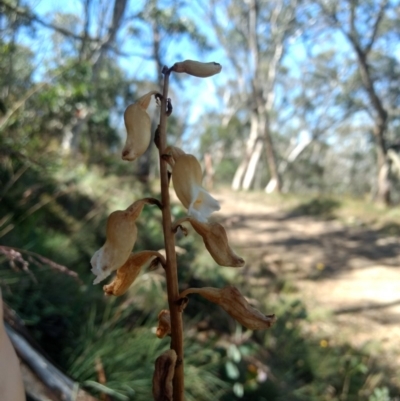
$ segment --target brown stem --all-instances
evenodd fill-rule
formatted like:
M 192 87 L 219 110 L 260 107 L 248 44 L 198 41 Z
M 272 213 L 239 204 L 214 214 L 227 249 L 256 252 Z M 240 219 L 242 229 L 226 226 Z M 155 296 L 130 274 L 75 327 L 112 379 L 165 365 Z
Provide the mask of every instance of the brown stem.
M 162 156 L 166 147 L 167 104 L 168 100 L 168 91 L 170 70 L 164 67 L 163 71 L 164 77 L 163 96 L 161 102 L 161 107 L 160 124 L 158 130 L 158 143 L 160 163 L 161 192 L 162 198 L 162 214 L 164 238 L 166 253 L 166 277 L 169 307 L 171 318 L 171 348 L 177 353 L 177 359 L 173 381 L 173 401 L 184 401 L 184 377 L 183 354 L 183 330 L 182 317 L 178 302 L 179 298 L 179 293 L 175 247 L 175 240 L 172 231 L 172 224 L 169 193 L 169 183 L 167 167 L 168 164 Z

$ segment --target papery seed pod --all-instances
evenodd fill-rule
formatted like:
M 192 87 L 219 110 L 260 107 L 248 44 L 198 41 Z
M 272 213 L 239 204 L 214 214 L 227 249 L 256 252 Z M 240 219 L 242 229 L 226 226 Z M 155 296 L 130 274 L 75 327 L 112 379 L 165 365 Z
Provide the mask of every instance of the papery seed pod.
M 211 213 L 220 209 L 219 202 L 212 197 L 202 186 L 202 172 L 200 164 L 194 155 L 184 154 L 177 158 L 172 170 L 172 181 L 177 196 L 182 203 L 188 210 L 188 215 L 192 216 L 198 220 L 205 222 Z
M 113 271 L 123 266 L 129 257 L 137 237 L 137 228 L 135 222 L 139 216 L 145 204 L 156 204 L 160 206 L 160 202 L 152 198 L 145 198 L 135 202 L 123 211 L 116 211 L 110 214 L 107 221 L 106 234 L 106 242 L 100 249 L 95 252 L 90 262 L 92 266 L 92 272 L 97 276 L 93 283 L 97 284 L 109 275 Z
M 171 326 L 170 311 L 168 310 L 161 310 L 161 311 L 158 316 L 158 326 L 156 330 L 156 336 L 160 339 L 165 337 L 166 335 L 170 335 L 171 333 Z
M 203 223 L 191 217 L 185 217 L 174 223 L 173 232 L 184 222 L 189 221 L 194 229 L 203 239 L 206 248 L 216 263 L 221 266 L 234 267 L 243 267 L 245 263 L 244 259 L 237 255 L 232 249 L 229 244 L 227 235 L 225 229 L 221 224 L 216 222 L 212 223 Z
M 213 62 L 209 62 L 205 63 L 197 61 L 191 60 L 186 60 L 184 61 L 175 63 L 171 69 L 172 71 L 180 73 L 186 73 L 198 77 L 209 77 L 219 73 L 222 69 L 222 67 L 219 63 Z
M 275 315 L 264 315 L 249 304 L 237 288 L 233 286 L 227 286 L 221 289 L 209 287 L 197 288 L 190 288 L 184 291 L 180 295 L 181 298 L 185 298 L 188 294 L 197 293 L 210 301 L 219 305 L 232 317 L 244 326 L 250 330 L 265 329 L 271 327 L 276 320 Z
M 124 120 L 127 132 L 127 136 L 125 145 L 122 151 L 122 160 L 132 161 L 143 154 L 149 146 L 151 138 L 151 122 L 150 117 L 146 111 L 151 99 L 151 96 L 157 93 L 157 91 L 151 91 L 132 104 L 127 107 L 124 114 Z
M 153 393 L 154 401 L 173 401 L 173 385 L 172 381 L 174 376 L 175 366 L 177 359 L 177 355 L 174 350 L 170 349 L 162 354 L 156 359 L 155 366 L 155 370 L 153 376 Z
M 127 260 L 117 271 L 116 276 L 113 281 L 109 284 L 103 286 L 103 290 L 106 295 L 110 295 L 119 296 L 124 294 L 129 288 L 135 280 L 139 274 L 142 266 L 152 258 L 156 257 L 165 265 L 165 259 L 159 252 L 155 251 L 142 251 L 135 253 L 131 253 Z

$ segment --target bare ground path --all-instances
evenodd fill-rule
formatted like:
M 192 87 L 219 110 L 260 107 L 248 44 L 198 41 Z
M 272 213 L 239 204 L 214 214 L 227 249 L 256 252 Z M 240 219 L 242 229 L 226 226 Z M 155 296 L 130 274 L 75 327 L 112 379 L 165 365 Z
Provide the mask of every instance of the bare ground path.
M 279 206 L 271 206 L 262 202 L 263 197 L 239 193 L 220 192 L 217 196 L 222 205 L 219 217 L 228 230 L 230 239 L 237 249 L 248 255 L 249 264 L 266 263 L 274 274 L 290 279 L 298 289 L 298 295 L 307 306 L 312 322 L 309 329 L 319 336 L 326 336 L 331 341 L 348 342 L 356 347 L 369 346 L 384 357 L 394 367 L 400 368 L 400 239 L 396 236 L 383 235 L 380 231 L 365 227 L 348 227 L 336 220 L 328 221 L 308 216 L 295 215 L 285 212 Z

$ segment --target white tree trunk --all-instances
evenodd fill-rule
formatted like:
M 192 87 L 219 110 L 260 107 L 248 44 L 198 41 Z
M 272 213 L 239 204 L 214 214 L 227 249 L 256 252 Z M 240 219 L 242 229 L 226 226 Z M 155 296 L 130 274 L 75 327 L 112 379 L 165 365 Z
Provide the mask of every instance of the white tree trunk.
M 249 162 L 247 166 L 247 168 L 243 181 L 242 188 L 245 190 L 249 190 L 252 184 L 256 170 L 261 154 L 263 147 L 263 142 L 260 140 L 258 140 L 255 146 Z
M 258 137 L 258 118 L 257 114 L 253 112 L 251 116 L 250 134 L 247 140 L 246 145 L 246 153 L 244 157 L 238 167 L 236 171 L 231 185 L 232 189 L 236 191 L 242 189 L 242 183 L 243 177 L 246 171 L 254 150 Z

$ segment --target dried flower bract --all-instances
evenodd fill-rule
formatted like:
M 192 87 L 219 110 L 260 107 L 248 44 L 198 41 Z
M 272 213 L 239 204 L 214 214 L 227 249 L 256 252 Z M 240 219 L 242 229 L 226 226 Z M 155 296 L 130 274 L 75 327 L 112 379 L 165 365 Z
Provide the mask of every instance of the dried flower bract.
M 162 261 L 163 264 L 165 264 L 165 259 L 159 252 L 155 251 L 144 251 L 136 253 L 132 253 L 122 267 L 117 270 L 116 276 L 110 284 L 103 286 L 103 290 L 106 295 L 110 295 L 119 296 L 124 294 L 129 288 L 135 280 L 139 274 L 143 265 L 151 259 L 155 257 Z
M 172 382 L 174 375 L 175 366 L 177 359 L 177 355 L 174 350 L 170 349 L 162 354 L 156 359 L 155 366 L 155 370 L 153 376 L 153 396 L 155 401 L 173 401 L 173 386 Z
M 202 296 L 210 301 L 219 305 L 231 316 L 245 327 L 252 330 L 262 329 L 266 329 L 272 326 L 276 319 L 274 314 L 270 315 L 264 315 L 256 309 L 251 306 L 237 288 L 233 286 L 227 286 L 221 289 L 209 287 L 197 288 L 190 288 L 184 291 L 180 295 L 181 298 L 185 297 L 189 294 L 196 293 Z
M 139 157 L 146 151 L 149 146 L 151 138 L 151 122 L 149 114 L 146 111 L 149 105 L 152 95 L 157 94 L 157 91 L 151 91 L 142 97 L 136 102 L 128 106 L 124 114 L 124 120 L 127 132 L 127 136 L 125 145 L 122 151 L 122 160 L 132 161 Z
M 221 266 L 234 267 L 243 267 L 245 263 L 244 259 L 237 255 L 232 249 L 229 244 L 227 235 L 224 227 L 219 223 L 203 223 L 191 217 L 184 217 L 175 223 L 173 228 L 174 232 L 184 221 L 189 221 L 197 233 L 202 236 L 206 248 L 217 264 Z

